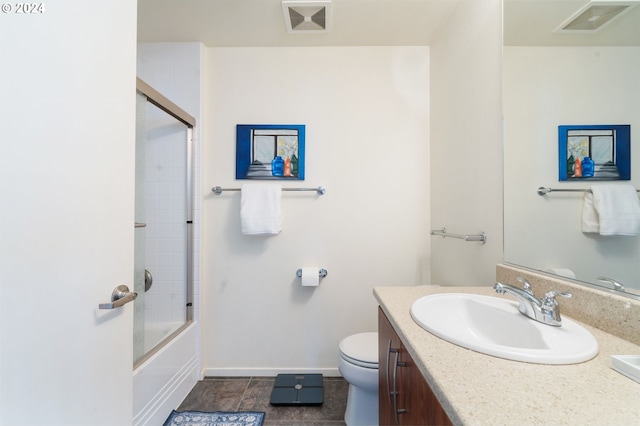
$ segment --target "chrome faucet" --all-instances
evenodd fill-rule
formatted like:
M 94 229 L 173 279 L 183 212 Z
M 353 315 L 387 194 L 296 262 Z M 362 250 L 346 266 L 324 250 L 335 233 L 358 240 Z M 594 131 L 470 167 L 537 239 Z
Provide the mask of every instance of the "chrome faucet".
M 519 303 L 519 311 L 528 317 L 544 324 L 555 326 L 562 326 L 559 305 L 555 297 L 558 296 L 570 298 L 572 293 L 552 291 L 547 292 L 544 297 L 537 299 L 534 294 L 528 281 L 521 279 L 517 280 L 524 283 L 524 290 L 507 284 L 497 283 L 493 286 L 497 293 L 504 294 L 509 294 L 515 297 Z

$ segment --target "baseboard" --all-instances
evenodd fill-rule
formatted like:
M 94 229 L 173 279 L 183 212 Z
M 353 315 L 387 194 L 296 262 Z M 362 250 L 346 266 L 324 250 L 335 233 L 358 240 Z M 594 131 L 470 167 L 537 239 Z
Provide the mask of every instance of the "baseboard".
M 205 368 L 203 371 L 204 376 L 209 377 L 274 377 L 280 374 L 322 374 L 326 377 L 342 377 L 338 369 L 339 368 Z

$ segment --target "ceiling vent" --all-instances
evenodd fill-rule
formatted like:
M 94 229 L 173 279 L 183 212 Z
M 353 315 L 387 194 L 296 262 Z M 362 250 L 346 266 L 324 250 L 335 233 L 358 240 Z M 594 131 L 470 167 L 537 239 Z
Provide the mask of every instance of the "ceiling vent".
M 286 26 L 289 33 L 319 33 L 328 31 L 330 23 L 330 12 L 331 0 L 303 1 L 295 1 L 283 0 L 282 3 Z
M 640 2 L 640 0 L 617 1 L 613 0 L 602 0 L 598 1 L 592 1 L 588 3 L 561 24 L 554 32 L 571 32 L 575 33 L 596 32 L 604 26 L 634 7 Z

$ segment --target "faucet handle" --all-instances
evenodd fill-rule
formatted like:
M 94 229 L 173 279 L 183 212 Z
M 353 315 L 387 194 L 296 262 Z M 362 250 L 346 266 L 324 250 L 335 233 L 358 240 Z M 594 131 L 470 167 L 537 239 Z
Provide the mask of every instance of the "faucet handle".
M 561 326 L 561 318 L 559 306 L 556 296 L 568 298 L 572 297 L 572 293 L 567 292 L 549 291 L 545 293 L 545 296 L 541 300 L 541 308 L 544 315 L 550 325 Z
M 548 291 L 549 292 L 545 293 L 545 299 L 553 299 L 557 296 L 560 296 L 566 298 L 571 298 L 572 296 L 572 294 L 568 292 Z
M 531 284 L 527 279 L 520 276 L 519 276 L 515 279 L 519 282 L 523 284 L 523 290 L 533 296 L 534 294 Z

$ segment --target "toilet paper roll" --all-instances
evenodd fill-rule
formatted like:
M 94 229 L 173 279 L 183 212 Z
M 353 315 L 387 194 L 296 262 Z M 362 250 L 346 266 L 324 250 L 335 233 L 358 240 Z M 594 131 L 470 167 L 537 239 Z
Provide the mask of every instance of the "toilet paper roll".
M 320 282 L 319 273 L 319 267 L 313 266 L 307 267 L 302 267 L 302 271 L 301 282 L 302 286 L 319 286 L 319 280 Z

